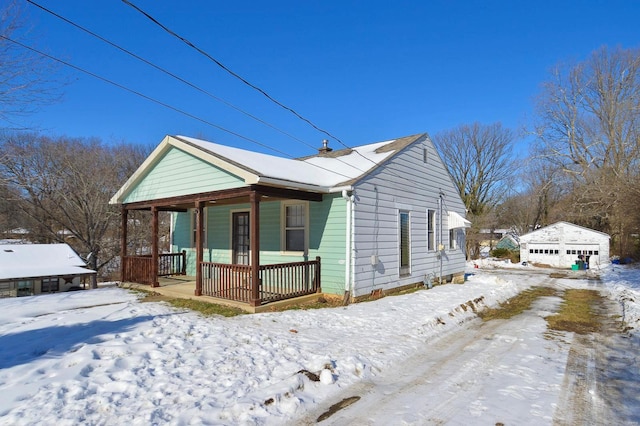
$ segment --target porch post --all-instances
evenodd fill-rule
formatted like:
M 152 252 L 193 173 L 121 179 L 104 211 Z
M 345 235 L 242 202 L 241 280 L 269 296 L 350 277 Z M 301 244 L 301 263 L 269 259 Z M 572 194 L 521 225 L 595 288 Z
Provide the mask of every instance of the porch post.
M 156 206 L 151 206 L 152 218 L 152 239 L 151 243 L 152 257 L 151 273 L 152 279 L 152 287 L 159 287 L 158 278 L 159 249 L 158 244 L 158 211 Z
M 259 265 L 260 252 L 259 229 L 260 218 L 259 213 L 260 195 L 253 191 L 250 195 L 251 210 L 250 213 L 250 246 L 251 282 L 251 293 L 250 302 L 251 306 L 257 306 L 261 305 L 259 286 L 260 288 Z
M 196 286 L 194 294 L 197 296 L 202 296 L 202 269 L 201 264 L 203 260 L 203 243 L 202 239 L 203 235 L 203 226 L 204 222 L 203 213 L 203 207 L 204 203 L 201 201 L 196 201 L 196 236 L 195 240 L 196 248 Z
M 127 255 L 127 251 L 128 225 L 128 211 L 123 204 L 121 207 L 121 262 L 121 281 L 124 282 L 127 275 L 126 273 L 125 258 Z

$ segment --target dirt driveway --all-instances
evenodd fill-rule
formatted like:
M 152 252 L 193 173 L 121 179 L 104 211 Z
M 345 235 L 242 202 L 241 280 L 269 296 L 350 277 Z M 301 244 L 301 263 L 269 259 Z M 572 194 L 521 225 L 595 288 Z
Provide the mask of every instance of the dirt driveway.
M 422 353 L 366 382 L 360 383 L 344 391 L 340 397 L 310 413 L 297 423 L 331 425 L 509 425 L 513 424 L 604 425 L 640 424 L 640 375 L 638 358 L 640 342 L 623 334 L 615 320 L 616 306 L 606 299 L 599 299 L 595 307 L 602 316 L 603 329 L 596 333 L 580 334 L 548 330 L 546 317 L 558 311 L 562 301 L 563 281 L 541 276 L 541 285 L 550 286 L 558 290 L 558 296 L 544 296 L 536 300 L 528 311 L 506 320 L 473 320 L 464 327 L 434 341 L 426 342 Z

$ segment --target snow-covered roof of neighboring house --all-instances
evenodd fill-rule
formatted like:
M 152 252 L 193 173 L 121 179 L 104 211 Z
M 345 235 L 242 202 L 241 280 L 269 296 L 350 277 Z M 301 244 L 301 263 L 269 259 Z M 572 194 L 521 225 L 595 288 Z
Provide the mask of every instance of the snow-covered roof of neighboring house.
M 296 159 L 280 157 L 228 146 L 184 136 L 167 136 L 111 200 L 112 204 L 120 203 L 126 195 L 166 151 L 172 147 L 184 150 L 200 159 L 230 172 L 244 179 L 246 185 L 259 184 L 292 188 L 322 192 L 329 192 L 354 183 L 373 171 L 402 150 L 411 144 L 428 138 L 426 133 L 349 148 L 331 151 Z
M 20 279 L 55 276 L 96 274 L 96 272 L 86 268 L 86 264 L 68 244 L 2 244 L 0 248 L 0 280 L 15 279 Z

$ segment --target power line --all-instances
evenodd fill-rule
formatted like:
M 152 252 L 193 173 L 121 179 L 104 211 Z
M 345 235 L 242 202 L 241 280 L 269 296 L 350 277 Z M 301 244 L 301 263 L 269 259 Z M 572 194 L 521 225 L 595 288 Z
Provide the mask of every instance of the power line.
M 315 149 L 315 147 L 308 143 L 271 124 L 223 99 L 173 73 L 130 51 L 78 24 L 39 4 L 32 0 L 27 0 L 27 2 L 54 16 L 59 19 L 73 26 L 121 51 L 177 80 L 223 104 L 283 134 L 307 146 Z
M 345 148 L 349 148 L 341 139 L 335 136 L 326 130 L 319 127 L 310 120 L 306 118 L 291 108 L 280 102 L 270 95 L 264 90 L 257 86 L 251 83 L 241 76 L 227 67 L 214 57 L 185 38 L 181 36 L 161 23 L 155 18 L 128 0 L 121 0 L 126 4 L 134 9 L 146 17 L 165 31 L 174 37 L 178 39 L 204 56 L 213 62 L 218 66 L 231 75 L 242 82 L 242 83 L 259 92 L 272 102 L 295 115 L 295 116 L 308 124 L 318 131 L 324 134 L 342 144 Z
M 158 70 L 183 83 L 232 108 L 269 127 L 285 135 L 302 144 L 315 150 L 316 147 L 298 138 L 243 110 L 229 102 L 212 94 L 204 89 L 169 71 L 105 38 L 90 30 L 31 0 L 26 1 L 33 5 L 63 21 L 113 47 Z M 336 160 L 365 174 L 365 171 L 336 157 Z M 356 151 L 356 153 L 364 158 L 360 153 Z M 368 159 L 366 159 L 374 164 L 376 163 Z M 272 149 L 277 152 L 281 152 L 274 149 Z
M 327 131 L 319 127 L 310 120 L 304 117 L 294 110 L 275 99 L 264 90 L 257 86 L 251 83 L 241 76 L 227 67 L 214 57 L 184 37 L 178 34 L 160 22 L 155 18 L 128 0 L 121 1 L 131 7 L 143 15 L 166 32 L 178 39 L 204 56 L 228 73 L 246 85 L 259 92 L 272 102 L 295 115 L 298 118 L 305 122 L 318 131 L 330 137 L 347 149 L 352 149 L 347 145 L 341 139 Z M 355 151 L 359 156 L 375 165 L 378 164 L 357 151 Z M 364 171 L 350 164 L 350 166 L 364 173 Z M 400 175 L 392 174 L 402 179 Z
M 87 70 L 22 43 L 0 34 L 0 39 L 6 40 L 35 53 L 85 74 L 107 83 L 152 102 L 196 120 L 215 128 L 280 154 L 291 159 L 295 159 L 291 155 L 256 140 L 240 134 L 204 119 L 188 112 L 151 97 L 114 81 L 106 78 Z M 319 165 L 306 162 L 308 164 L 320 169 L 333 173 L 351 180 L 352 177 L 333 170 L 331 170 Z M 355 166 L 351 166 L 359 170 Z
M 207 95 L 275 130 L 311 148 L 317 148 L 290 134 L 214 95 L 194 84 L 155 64 L 58 14 L 31 0 L 26 1 L 31 4 L 75 27 L 89 34 L 152 67 Z M 215 128 L 283 155 L 289 158 L 293 158 L 291 155 L 270 146 L 208 121 L 202 118 L 134 90 L 108 79 L 42 52 L 4 36 L 0 36 L 25 48 L 33 51 L 41 55 L 120 88 L 155 103 L 211 126 Z M 169 33 L 204 55 L 233 76 L 239 79 L 244 83 L 256 90 L 281 107 L 291 112 L 300 119 L 306 122 L 319 131 L 334 139 L 347 149 L 352 149 L 341 140 L 341 139 L 318 127 L 309 120 L 303 117 L 294 110 L 282 104 L 258 87 L 250 83 L 218 61 L 206 52 L 168 28 L 151 16 L 127 0 L 121 0 L 125 3 L 137 10 Z M 346 162 L 336 157 L 336 160 L 362 173 L 367 172 L 352 164 Z M 320 169 L 332 172 L 349 179 L 351 177 L 312 163 L 308 163 Z M 374 165 L 379 164 L 365 156 L 357 150 L 353 150 L 356 154 Z M 389 170 L 392 175 L 402 179 L 402 177 Z

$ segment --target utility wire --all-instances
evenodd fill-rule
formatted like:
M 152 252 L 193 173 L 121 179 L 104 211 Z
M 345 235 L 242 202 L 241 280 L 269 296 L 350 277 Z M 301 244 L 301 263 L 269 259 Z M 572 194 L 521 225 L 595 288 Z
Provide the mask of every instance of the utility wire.
M 295 115 L 298 118 L 305 122 L 318 131 L 330 137 L 347 149 L 352 149 L 339 138 L 327 131 L 319 127 L 310 120 L 304 117 L 294 110 L 275 99 L 264 90 L 248 81 L 238 74 L 227 67 L 207 52 L 200 48 L 184 37 L 178 34 L 160 22 L 155 18 L 128 0 L 121 1 L 136 10 L 172 36 L 178 39 L 204 56 L 228 73 L 239 80 L 246 85 L 259 92 L 272 102 Z M 359 156 L 377 166 L 379 164 L 368 158 L 356 150 L 354 150 Z M 350 166 L 364 173 L 365 171 L 352 165 Z M 397 177 L 402 179 L 404 177 L 391 173 Z
M 29 46 L 0 34 L 0 39 L 6 40 L 35 53 L 85 74 L 107 83 L 152 102 L 208 125 L 237 137 L 278 153 L 291 159 L 295 159 L 291 155 L 251 138 L 225 128 L 195 115 L 156 99 L 130 88 L 75 65 Z M 313 163 L 306 163 L 320 169 L 351 179 L 352 177 Z
M 78 24 L 39 4 L 32 0 L 27 0 L 27 2 L 54 16 L 59 19 L 75 27 L 121 51 L 177 80 L 223 104 L 279 132 L 284 135 L 289 137 L 309 147 L 315 149 L 315 147 L 308 143 L 271 124 L 223 99 L 190 82 L 179 76 L 126 49 L 107 39 Z
M 227 67 L 211 55 L 188 40 L 167 27 L 152 16 L 128 0 L 121 0 L 126 4 L 134 9 L 146 17 L 165 31 L 174 37 L 178 39 L 204 56 L 228 73 L 239 80 L 246 85 L 262 94 L 263 95 L 272 102 L 291 113 L 311 126 L 318 131 L 341 143 L 346 148 L 350 148 L 337 137 L 326 130 L 319 127 L 310 120 L 306 118 L 291 108 L 278 101 L 264 90 L 257 86 L 251 83 L 241 76 Z
M 296 137 L 247 112 L 227 101 L 214 95 L 194 84 L 140 56 L 124 48 L 64 17 L 31 0 L 27 0 L 27 2 L 79 29 L 146 64 L 228 106 L 265 125 L 311 148 L 316 149 L 315 147 Z M 290 158 L 294 158 L 291 155 L 263 143 L 220 126 L 180 109 L 93 73 L 4 36 L 1 37 L 48 58 L 82 72 L 160 105 L 211 126 L 215 128 Z M 303 117 L 294 110 L 280 103 L 263 90 L 247 81 L 191 42 L 172 31 L 154 18 L 127 0 L 121 0 L 135 9 L 169 33 L 204 55 L 233 76 L 239 79 L 244 83 L 261 93 L 273 102 L 287 110 L 319 131 L 334 139 L 347 149 L 352 149 L 341 140 L 341 139 L 318 127 L 309 120 Z M 346 162 L 337 157 L 335 159 L 348 166 L 363 173 L 367 172 L 352 164 Z M 366 157 L 357 150 L 353 150 L 358 156 L 375 165 L 379 164 Z M 308 163 L 324 170 L 329 171 L 350 179 L 348 176 L 312 163 Z M 403 178 L 395 173 L 391 172 L 395 177 Z
M 283 130 L 278 128 L 246 111 L 192 83 L 183 78 L 126 49 L 88 29 L 53 11 L 39 4 L 32 0 L 27 0 L 27 2 L 35 6 L 61 20 L 113 47 L 158 70 L 190 87 L 195 89 L 220 102 L 273 129 L 285 135 L 302 144 L 315 150 L 316 147 L 294 136 Z M 365 171 L 357 167 L 338 158 L 335 158 L 340 162 L 365 174 Z

